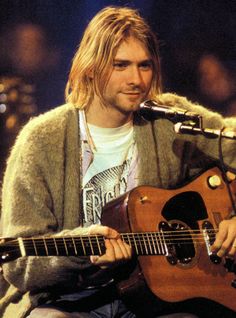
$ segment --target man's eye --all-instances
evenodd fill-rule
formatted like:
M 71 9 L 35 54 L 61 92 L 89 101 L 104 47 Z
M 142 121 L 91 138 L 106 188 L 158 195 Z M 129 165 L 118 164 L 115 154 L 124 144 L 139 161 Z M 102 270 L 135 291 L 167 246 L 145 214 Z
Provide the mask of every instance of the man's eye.
M 127 65 L 127 63 L 114 63 L 113 66 L 118 69 L 122 69 L 126 67 Z
M 152 64 L 150 63 L 143 63 L 142 65 L 141 63 L 139 67 L 144 70 L 150 70 L 152 68 Z

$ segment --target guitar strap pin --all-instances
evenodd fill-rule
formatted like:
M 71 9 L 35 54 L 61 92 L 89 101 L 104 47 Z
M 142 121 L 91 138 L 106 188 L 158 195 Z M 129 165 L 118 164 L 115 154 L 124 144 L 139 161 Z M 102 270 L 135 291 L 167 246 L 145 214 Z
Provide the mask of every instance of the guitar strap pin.
M 140 197 L 140 201 L 143 205 L 145 202 L 146 200 L 147 202 L 148 198 L 147 196 L 142 196 L 144 197 Z

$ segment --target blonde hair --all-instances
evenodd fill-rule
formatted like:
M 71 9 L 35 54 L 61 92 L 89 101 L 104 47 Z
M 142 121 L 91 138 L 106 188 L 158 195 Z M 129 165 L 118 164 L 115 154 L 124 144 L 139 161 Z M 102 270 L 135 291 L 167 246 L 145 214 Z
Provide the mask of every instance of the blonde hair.
M 111 66 L 118 47 L 123 40 L 129 36 L 133 36 L 143 43 L 148 50 L 153 62 L 153 78 L 151 88 L 149 94 L 149 98 L 153 98 L 157 95 L 161 93 L 161 85 L 160 66 L 157 39 L 148 25 L 135 9 L 124 7 L 111 7 L 107 7 L 102 10 L 91 20 L 86 29 L 78 49 L 73 59 L 72 65 L 65 91 L 66 97 L 66 101 L 72 103 L 79 108 L 85 108 L 93 98 L 95 92 L 103 102 L 103 92 L 105 88 Z

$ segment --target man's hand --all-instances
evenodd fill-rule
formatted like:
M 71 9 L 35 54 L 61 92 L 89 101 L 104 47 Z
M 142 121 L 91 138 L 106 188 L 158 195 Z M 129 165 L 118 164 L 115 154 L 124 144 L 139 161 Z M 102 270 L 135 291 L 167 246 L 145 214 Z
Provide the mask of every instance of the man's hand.
M 216 239 L 214 243 L 211 248 L 211 252 L 216 252 L 219 257 L 221 257 L 227 255 L 233 257 L 236 253 L 236 217 L 231 218 L 233 219 L 227 220 L 223 220 L 219 225 L 219 230 L 216 236 Z
M 91 256 L 90 258 L 92 263 L 96 265 L 98 265 L 102 268 L 104 268 L 120 264 L 121 263 L 130 259 L 131 259 L 132 253 L 131 247 L 123 241 L 121 239 L 119 233 L 115 230 L 106 226 L 98 225 L 92 225 L 89 230 L 89 235 L 102 235 L 107 239 L 105 240 L 106 252 L 101 256 Z

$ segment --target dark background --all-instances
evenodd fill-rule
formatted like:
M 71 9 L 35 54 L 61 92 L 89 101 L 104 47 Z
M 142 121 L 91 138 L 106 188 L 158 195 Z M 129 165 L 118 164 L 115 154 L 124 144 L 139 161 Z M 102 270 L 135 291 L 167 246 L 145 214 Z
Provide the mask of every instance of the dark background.
M 102 8 L 108 5 L 130 6 L 139 9 L 140 13 L 147 19 L 159 38 L 164 91 L 174 92 L 186 96 L 194 102 L 199 102 L 227 116 L 234 115 L 236 111 L 236 92 L 236 0 L 218 0 L 136 0 L 131 1 L 85 0 L 1 0 L 0 5 L 0 139 L 1 163 L 5 159 L 18 131 L 30 117 L 64 103 L 64 90 L 72 59 L 88 21 Z M 38 66 L 34 69 L 28 69 L 32 57 L 38 57 Z M 27 51 L 31 44 L 37 46 L 31 51 Z M 28 39 L 31 28 L 35 33 Z M 33 89 L 29 92 L 29 87 L 24 87 L 25 82 Z M 26 31 L 26 35 L 22 45 L 22 35 Z M 26 102 L 25 94 L 30 97 Z
M 225 116 L 236 115 L 236 0 L 135 0 L 131 1 L 85 0 L 0 0 L 0 187 L 7 156 L 17 134 L 21 128 L 31 117 L 48 110 L 64 102 L 64 90 L 71 64 L 71 60 L 75 52 L 88 21 L 102 8 L 108 5 L 126 5 L 139 9 L 141 14 L 148 20 L 159 39 L 164 91 L 174 92 L 187 97 L 195 102 L 199 102 Z M 221 313 L 217 306 L 209 307 L 209 313 L 213 316 L 214 312 Z M 221 317 L 227 317 L 223 311 Z

